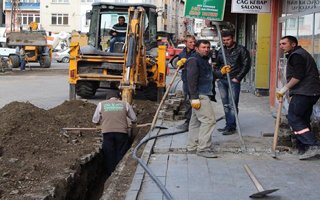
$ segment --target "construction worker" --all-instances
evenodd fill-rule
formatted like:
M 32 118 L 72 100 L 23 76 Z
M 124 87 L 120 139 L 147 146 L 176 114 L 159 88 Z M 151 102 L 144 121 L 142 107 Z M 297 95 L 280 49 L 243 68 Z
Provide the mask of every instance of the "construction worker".
M 98 104 L 92 119 L 93 123 L 101 125 L 101 132 L 103 135 L 103 141 L 102 148 L 105 158 L 107 175 L 110 176 L 113 171 L 118 163 L 122 158 L 125 154 L 129 147 L 128 122 L 128 118 L 134 124 L 137 120 L 136 115 L 129 103 L 120 100 L 120 95 L 117 93 L 112 93 L 108 95 L 109 99 L 101 102 Z
M 24 48 L 25 47 L 21 47 L 19 51 L 20 59 L 20 69 L 21 71 L 25 71 L 26 62 L 25 58 L 26 60 L 26 56 Z
M 186 110 L 185 115 L 186 119 L 184 123 L 176 127 L 179 129 L 188 131 L 189 124 L 191 117 L 192 110 L 191 107 L 189 97 L 188 87 L 187 80 L 187 70 L 183 68 L 183 66 L 186 61 L 195 51 L 195 45 L 196 41 L 195 36 L 191 35 L 187 35 L 185 38 L 185 44 L 186 46 L 178 56 L 178 58 L 177 67 L 182 68 L 181 79 L 183 83 L 184 102 L 185 112 Z
M 125 42 L 127 26 L 127 23 L 125 23 L 125 17 L 123 16 L 119 16 L 118 19 L 118 23 L 113 26 L 110 32 L 110 34 L 112 37 L 110 41 L 110 52 L 114 52 L 114 46 L 116 42 Z
M 294 133 L 297 139 L 298 146 L 302 145 L 303 151 L 307 150 L 300 156 L 300 160 L 308 159 L 320 155 L 320 147 L 319 149 L 320 142 L 315 138 L 315 134 L 311 131 L 310 119 L 313 109 L 313 105 L 318 101 L 320 94 L 320 84 L 319 73 L 314 58 L 304 49 L 300 46 L 298 46 L 297 38 L 290 36 L 283 36 L 280 41 L 280 47 L 286 55 L 287 61 L 286 76 L 287 82 L 280 90 L 276 92 L 276 97 L 279 99 L 284 96 L 287 91 L 289 91 L 290 100 L 288 112 L 288 122 Z
M 248 50 L 244 46 L 237 44 L 234 40 L 234 33 L 227 31 L 222 32 L 222 38 L 224 46 L 220 48 L 218 52 L 216 63 L 218 71 L 222 69 L 225 65 L 222 53 L 222 48 L 224 48 L 225 52 L 226 61 L 227 66 L 231 67 L 230 77 L 231 81 L 231 85 L 230 87 L 227 78 L 227 74 L 217 80 L 217 84 L 220 92 L 221 99 L 223 104 L 226 122 L 225 128 L 218 129 L 219 132 L 222 132 L 223 135 L 230 135 L 235 133 L 236 129 L 236 120 L 235 115 L 239 112 L 238 107 L 241 85 L 242 80 L 246 75 L 249 71 L 251 67 L 251 61 L 250 56 Z M 230 88 L 232 88 L 233 96 L 236 108 L 233 108 L 232 100 L 230 94 Z
M 189 125 L 189 131 L 187 145 L 187 151 L 192 152 L 196 151 L 197 155 L 208 158 L 213 158 L 217 157 L 214 153 L 211 148 L 212 143 L 211 140 L 211 135 L 216 123 L 215 114 L 211 102 L 210 97 L 212 94 L 213 82 L 213 78 L 214 74 L 212 66 L 209 62 L 210 42 L 207 40 L 198 40 L 195 45 L 196 52 L 188 59 L 186 63 L 187 73 L 187 81 L 191 104 L 192 109 L 192 113 Z M 223 67 L 220 73 L 226 73 L 230 71 L 230 67 L 226 66 L 227 67 Z

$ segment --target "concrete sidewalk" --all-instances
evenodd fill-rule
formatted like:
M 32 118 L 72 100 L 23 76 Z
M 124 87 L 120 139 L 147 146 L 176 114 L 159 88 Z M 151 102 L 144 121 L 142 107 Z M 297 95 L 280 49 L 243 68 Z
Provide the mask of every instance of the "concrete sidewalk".
M 268 97 L 257 97 L 248 93 L 241 93 L 239 107 L 240 112 L 239 116 L 242 133 L 246 146 L 246 151 L 241 151 L 241 145 L 238 134 L 227 136 L 221 135 L 216 129 L 224 126 L 225 120 L 218 122 L 213 133 L 213 143 L 219 157 L 215 159 L 208 159 L 192 154 L 186 153 L 186 145 L 187 133 L 164 137 L 149 141 L 146 146 L 142 156 L 143 159 L 160 180 L 175 199 L 188 200 L 238 200 L 250 199 L 249 196 L 257 192 L 256 188 L 245 171 L 243 165 L 247 163 L 265 189 L 273 189 L 278 188 L 278 191 L 270 195 L 268 199 L 290 200 L 295 199 L 319 199 L 320 195 L 320 190 L 316 189 L 320 182 L 320 163 L 318 160 L 310 161 L 299 161 L 297 155 L 286 153 L 280 154 L 278 160 L 272 158 L 271 154 L 272 138 L 261 137 L 263 133 L 273 133 L 275 120 L 272 116 L 269 110 Z M 130 200 L 134 199 L 145 200 L 159 200 L 166 199 L 156 185 L 139 165 L 127 196 L 126 199 Z M 175 127 L 184 121 L 168 122 L 164 121 L 162 124 L 171 128 L 166 130 L 155 129 L 151 134 L 153 135 L 166 133 L 176 131 Z M 222 106 L 220 102 L 214 104 L 217 118 L 223 115 Z

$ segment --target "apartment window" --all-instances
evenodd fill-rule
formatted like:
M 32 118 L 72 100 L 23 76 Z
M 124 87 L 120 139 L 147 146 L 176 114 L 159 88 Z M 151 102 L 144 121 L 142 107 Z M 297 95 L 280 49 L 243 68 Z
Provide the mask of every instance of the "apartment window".
M 52 0 L 52 3 L 69 3 L 69 0 Z
M 51 20 L 51 24 L 54 25 L 68 25 L 68 14 L 52 14 Z
M 21 24 L 22 25 L 28 25 L 29 23 L 34 22 L 40 23 L 40 16 L 39 14 L 23 13 L 22 14 L 18 14 L 18 20 Z

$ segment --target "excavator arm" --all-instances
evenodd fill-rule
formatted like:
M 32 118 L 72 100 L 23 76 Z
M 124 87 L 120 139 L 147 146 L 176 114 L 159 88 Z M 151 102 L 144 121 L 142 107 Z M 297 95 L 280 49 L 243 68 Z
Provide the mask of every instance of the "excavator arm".
M 122 99 L 130 103 L 131 105 L 133 92 L 135 90 L 136 82 L 143 85 L 147 85 L 147 78 L 142 78 L 147 76 L 146 65 L 146 49 L 144 43 L 143 32 L 144 30 L 145 12 L 144 8 L 140 7 L 129 7 L 128 12 L 128 24 L 124 56 L 123 73 L 123 77 L 122 81 L 120 85 L 120 89 L 122 93 Z M 139 77 L 142 77 L 140 80 Z

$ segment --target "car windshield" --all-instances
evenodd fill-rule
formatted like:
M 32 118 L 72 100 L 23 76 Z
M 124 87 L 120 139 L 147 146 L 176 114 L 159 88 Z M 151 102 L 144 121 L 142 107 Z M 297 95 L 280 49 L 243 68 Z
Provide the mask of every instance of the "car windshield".
M 101 16 L 101 21 L 100 26 L 101 32 L 101 36 L 108 36 L 110 31 L 113 26 L 114 25 L 118 23 L 118 18 L 119 16 L 123 16 L 125 17 L 125 21 L 127 24 L 128 18 L 128 13 L 126 12 L 127 13 L 122 12 L 112 13 L 108 12 L 110 13 L 102 13 Z

